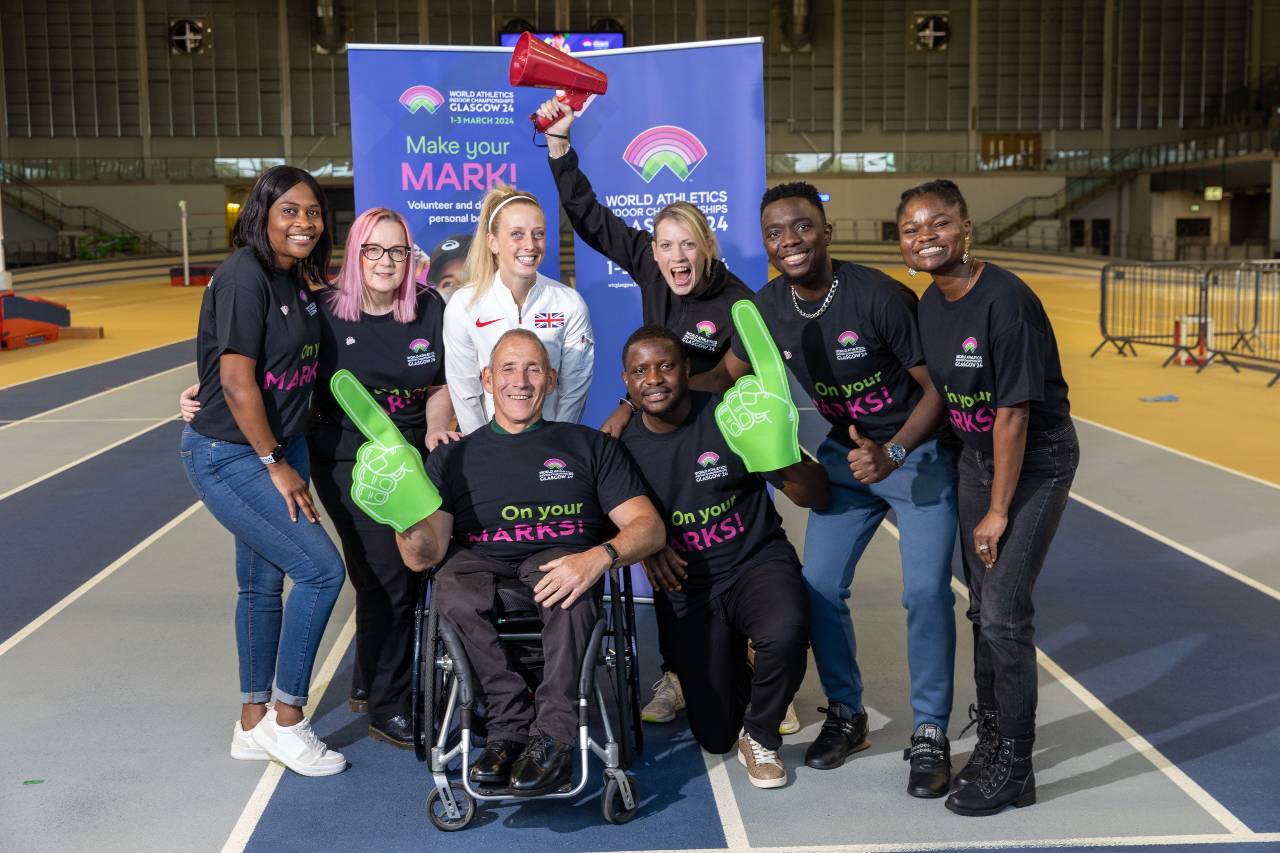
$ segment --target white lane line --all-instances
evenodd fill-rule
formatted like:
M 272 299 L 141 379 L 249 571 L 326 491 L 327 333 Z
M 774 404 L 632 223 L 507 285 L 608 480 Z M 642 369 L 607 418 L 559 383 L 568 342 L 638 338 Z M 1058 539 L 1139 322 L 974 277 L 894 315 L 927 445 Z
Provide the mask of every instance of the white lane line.
M 128 442 L 167 423 L 177 420 L 181 417 L 176 415 L 159 421 L 153 421 L 146 427 L 73 461 L 0 494 L 0 501 L 78 465 Z
M 198 501 L 185 510 L 84 583 L 19 631 L 0 644 L 0 656 L 5 654 L 49 621 L 148 547 L 189 517 L 203 505 Z
M 725 764 L 726 760 L 723 756 L 714 755 L 700 749 L 704 760 L 715 803 L 726 841 L 726 850 L 743 851 L 751 849 Z
M 282 764 L 270 761 L 222 848 L 222 853 L 241 853 L 249 841 L 286 769 Z M 353 608 L 323 663 L 315 675 L 308 697 L 308 702 L 302 711 L 308 716 L 323 697 L 354 636 L 355 626 L 355 612 Z
M 191 368 L 196 362 L 191 361 L 132 381 L 124 384 L 112 387 L 86 397 L 75 400 L 48 410 L 23 418 L 6 422 L 0 425 L 0 430 L 26 423 L 63 410 L 115 392 L 120 391 L 179 370 Z M 48 374 L 52 376 L 58 374 Z
M 1142 443 L 1187 459 L 1251 481 L 1264 486 L 1280 490 L 1280 484 L 1202 458 L 1119 429 L 1082 417 L 1073 413 L 1072 417 L 1075 421 L 1084 423 Z
M 1256 836 L 1254 832 L 1110 709 L 1091 692 L 1070 675 L 1037 646 L 1037 661 L 1049 674 L 1112 729 L 1136 752 L 1144 757 L 1186 795 L 1223 826 L 1236 839 Z M 968 591 L 965 585 L 953 577 L 950 584 L 958 597 L 968 602 Z M 898 529 L 887 520 L 880 525 L 896 539 L 900 538 Z
M 97 361 L 57 371 L 8 385 L 0 386 L 0 391 L 6 390 L 83 369 L 102 365 L 107 363 L 152 351 L 186 341 L 190 341 L 194 344 L 193 336 L 184 337 L 132 352 L 116 355 Z
M 1073 491 L 1069 496 L 1074 500 L 1128 527 L 1208 566 L 1250 587 L 1280 601 L 1280 591 L 1166 536 L 1095 502 Z
M 1280 843 L 1280 833 L 1259 833 L 1244 837 L 1227 834 L 1196 835 L 1136 836 L 955 841 L 928 841 L 828 845 L 788 845 L 784 847 L 758 847 L 750 849 L 758 853 L 913 853 L 920 850 L 978 850 L 1130 847 L 1138 846 L 1246 844 L 1250 843 L 1269 844 Z M 722 853 L 723 848 L 686 849 L 616 851 L 616 853 Z
M 91 424 L 114 423 L 139 423 L 156 421 L 157 417 L 122 417 L 118 418 L 39 418 L 39 424 Z M 17 422 L 0 420 L 0 424 L 16 423 Z

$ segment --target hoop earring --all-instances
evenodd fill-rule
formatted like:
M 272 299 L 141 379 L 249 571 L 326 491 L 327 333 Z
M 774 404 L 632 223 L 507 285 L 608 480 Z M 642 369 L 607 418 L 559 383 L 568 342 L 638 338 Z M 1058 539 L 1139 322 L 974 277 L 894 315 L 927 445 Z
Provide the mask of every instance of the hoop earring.
M 916 269 L 908 267 L 907 270 L 907 274 L 912 277 L 916 277 L 920 272 Z

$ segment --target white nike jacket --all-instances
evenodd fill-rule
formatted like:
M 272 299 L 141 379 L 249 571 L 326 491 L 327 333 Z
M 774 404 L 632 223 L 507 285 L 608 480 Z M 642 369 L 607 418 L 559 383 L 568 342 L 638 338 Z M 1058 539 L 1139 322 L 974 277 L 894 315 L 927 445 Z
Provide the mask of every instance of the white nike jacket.
M 517 327 L 533 332 L 547 348 L 551 365 L 558 373 L 558 388 L 545 399 L 543 414 L 547 420 L 578 423 L 584 408 L 594 366 L 594 340 L 587 305 L 577 291 L 539 273 L 522 309 L 518 308 L 509 289 L 496 278 L 486 294 L 472 304 L 472 292 L 465 288 L 456 292 L 446 306 L 443 327 L 447 383 L 461 432 L 468 433 L 488 423 L 493 413 L 492 397 L 483 390 L 479 369 L 489 363 L 491 351 L 502 334 Z

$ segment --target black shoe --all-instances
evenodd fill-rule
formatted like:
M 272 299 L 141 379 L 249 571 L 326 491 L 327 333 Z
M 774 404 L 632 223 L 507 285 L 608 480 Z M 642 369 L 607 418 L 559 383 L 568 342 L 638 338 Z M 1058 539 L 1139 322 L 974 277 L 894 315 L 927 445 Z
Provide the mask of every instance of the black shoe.
M 866 712 L 852 713 L 848 707 L 833 702 L 829 708 L 818 708 L 819 712 L 828 714 L 818 736 L 805 752 L 805 765 L 811 768 L 825 770 L 839 768 L 849 756 L 870 746 L 867 736 L 868 726 Z
M 538 796 L 552 792 L 568 783 L 571 779 L 572 761 L 576 749 L 573 744 L 559 742 L 545 735 L 535 734 L 512 767 L 510 777 L 511 793 L 518 796 Z
M 384 742 L 403 749 L 414 749 L 412 724 L 408 717 L 402 714 L 398 714 L 390 717 L 371 719 L 368 728 L 368 734 L 372 739 Z
M 998 714 L 995 709 L 977 707 L 970 704 L 969 709 L 970 722 L 961 733 L 961 738 L 972 727 L 977 726 L 977 743 L 964 767 L 953 779 L 953 788 L 958 789 L 980 778 L 983 767 L 990 763 L 995 754 L 999 739 Z
M 1010 805 L 1021 808 L 1036 803 L 1035 781 L 1032 766 L 1033 737 L 1015 738 L 1001 737 L 998 742 L 993 759 L 984 767 L 976 780 L 952 793 L 945 803 L 947 809 L 963 816 L 983 816 L 994 815 Z
M 363 688 L 353 687 L 349 695 L 348 704 L 349 710 L 354 713 L 367 713 L 368 709 L 368 694 L 367 690 Z
M 911 762 L 907 791 L 911 796 L 919 798 L 937 798 L 946 794 L 950 786 L 950 772 L 951 768 L 949 743 L 941 727 L 931 723 L 921 723 L 912 735 L 910 747 L 904 751 L 903 759 Z
M 512 765 L 524 748 L 525 744 L 504 740 L 495 740 L 488 743 L 479 757 L 472 765 L 469 772 L 469 779 L 474 785 L 496 786 L 505 787 L 509 782 Z

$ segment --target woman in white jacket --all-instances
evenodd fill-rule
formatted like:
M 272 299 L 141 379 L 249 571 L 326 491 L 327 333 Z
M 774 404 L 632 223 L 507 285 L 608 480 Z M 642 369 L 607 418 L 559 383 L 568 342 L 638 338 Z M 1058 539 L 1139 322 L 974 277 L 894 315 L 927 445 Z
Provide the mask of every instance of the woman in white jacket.
M 546 219 L 534 196 L 500 184 L 485 194 L 464 271 L 465 284 L 448 303 L 444 318 L 445 362 L 448 385 L 461 432 L 468 433 L 487 423 L 493 415 L 493 401 L 483 389 L 480 378 L 481 367 L 488 364 L 492 348 L 504 332 L 519 327 L 533 332 L 546 346 L 559 381 L 542 409 L 548 421 L 578 422 L 582 414 L 594 366 L 594 340 L 586 303 L 576 291 L 537 272 L 546 248 Z

